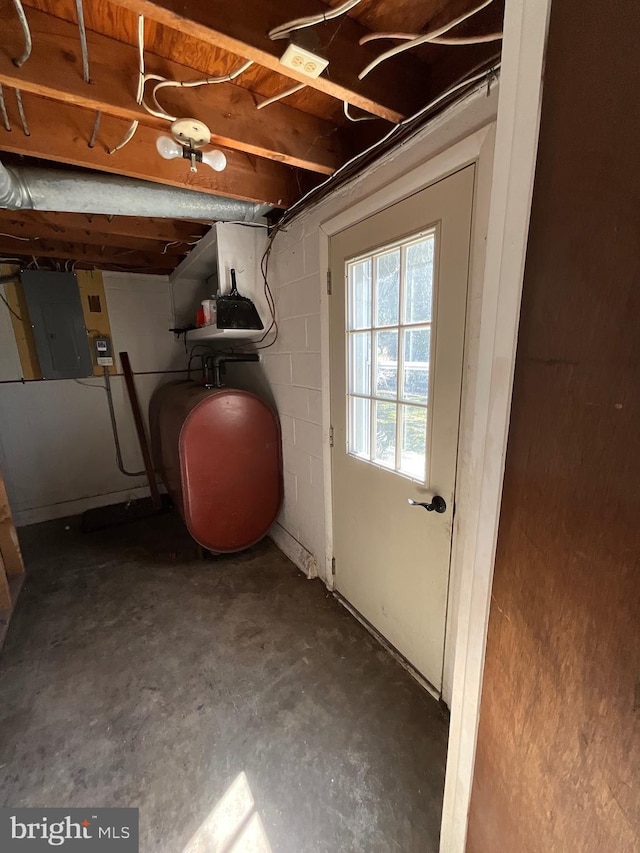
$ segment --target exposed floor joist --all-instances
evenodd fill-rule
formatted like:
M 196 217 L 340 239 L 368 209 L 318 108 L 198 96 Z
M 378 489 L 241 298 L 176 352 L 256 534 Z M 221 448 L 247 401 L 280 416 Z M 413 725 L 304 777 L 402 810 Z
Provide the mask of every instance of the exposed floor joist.
M 0 159 L 8 165 L 48 164 L 54 173 L 69 165 L 287 209 L 359 152 L 368 151 L 387 131 L 390 123 L 416 112 L 453 82 L 492 62 L 500 45 L 482 42 L 460 47 L 430 44 L 392 58 L 359 81 L 361 69 L 391 45 L 388 41 L 359 44 L 362 35 L 403 30 L 423 33 L 476 10 L 478 0 L 363 0 L 334 20 L 319 20 L 283 39 L 269 39 L 270 29 L 341 5 L 338 0 L 83 0 L 88 50 L 85 81 L 77 0 L 22 0 L 32 39 L 32 53 L 19 66 L 13 61 L 24 52 L 25 41 L 14 1 L 0 0 L 3 36 L 0 40 L 0 78 L 9 117 L 0 116 Z M 76 260 L 63 251 L 84 246 L 83 259 L 98 250 L 155 255 L 158 270 L 184 255 L 210 222 L 176 236 L 177 223 L 141 221 L 134 233 L 125 217 L 57 218 L 21 212 L 12 217 L 0 214 L 0 227 L 15 255 L 18 242 L 28 251 L 49 241 L 52 257 Z M 204 164 L 193 174 L 186 159 L 163 160 L 155 149 L 159 134 L 170 132 L 171 117 L 193 117 L 211 129 L 211 146 L 223 149 L 229 165 L 219 174 Z M 249 67 L 232 82 L 193 87 L 163 87 L 158 98 L 166 114 L 153 116 L 137 101 L 140 31 L 144 33 L 144 71 L 177 83 L 227 75 L 250 60 Z M 290 40 L 307 47 L 330 62 L 319 78 L 313 80 L 279 62 Z M 455 38 L 499 33 L 504 0 L 494 0 L 456 27 Z M 299 91 L 258 110 L 264 99 L 278 98 L 298 81 L 304 84 Z M 133 121 L 138 123 L 137 132 L 120 151 L 108 153 L 123 140 Z M 15 93 L 21 90 L 27 125 L 22 122 Z M 148 81 L 146 99 L 148 103 L 154 82 Z M 343 112 L 343 100 L 352 108 Z M 93 122 L 101 116 L 99 131 Z
M 284 208 L 291 204 L 298 193 L 294 178 L 294 170 L 283 164 L 227 149 L 227 168 L 219 173 L 202 166 L 197 173 L 190 172 L 188 160 L 164 160 L 157 152 L 155 145 L 158 134 L 155 130 L 141 126 L 131 142 L 121 150 L 111 155 L 107 151 L 121 141 L 128 128 L 128 123 L 103 115 L 97 142 L 93 148 L 88 147 L 94 123 L 94 112 L 24 93 L 23 99 L 30 135 L 25 135 L 21 129 L 15 105 L 8 100 L 14 130 L 7 132 L 0 124 L 0 149 L 11 152 L 200 191 Z
M 157 252 L 150 252 L 111 248 L 88 244 L 78 244 L 66 241 L 34 240 L 20 243 L 18 248 L 15 240 L 0 235 L 0 255 L 10 257 L 16 256 L 46 258 L 71 259 L 91 265 L 102 266 L 114 265 L 126 269 L 138 268 L 142 271 L 155 270 L 168 273 L 175 267 L 175 258 L 168 254 L 163 256 Z
M 189 244 L 201 238 L 208 229 L 208 224 L 168 219 L 123 216 L 111 217 L 96 214 L 62 213 L 27 210 L 13 211 L 0 209 L 0 231 L 26 237 L 33 236 L 54 240 L 73 240 L 77 242 L 96 242 L 98 234 L 103 241 L 107 239 L 114 245 L 131 247 L 130 241 L 148 241 L 163 244 L 174 243 L 179 245 L 168 248 L 168 252 L 176 251 L 184 253 Z M 70 236 L 80 234 L 80 239 Z
M 33 40 L 33 50 L 29 61 L 19 68 L 11 60 L 22 51 L 23 31 L 14 15 L 3 22 L 3 37 L 0 52 L 0 84 L 34 94 L 94 110 L 129 121 L 137 120 L 145 125 L 169 132 L 169 122 L 151 115 L 136 103 L 138 55 L 134 47 L 95 33 L 88 32 L 88 47 L 91 60 L 91 84 L 83 82 L 77 25 L 30 9 L 28 18 Z M 338 130 L 328 122 L 278 103 L 264 110 L 257 110 L 258 99 L 249 91 L 229 82 L 205 87 L 163 90 L 162 104 L 170 113 L 177 116 L 196 116 L 209 125 L 212 131 L 211 143 L 324 174 L 331 174 L 342 161 Z M 145 59 L 147 71 L 184 82 L 199 76 L 193 70 L 146 52 Z
M 236 0 L 224 3 L 211 3 L 205 0 L 116 0 L 116 4 L 164 25 L 188 34 L 206 43 L 222 48 L 280 74 L 284 73 L 292 79 L 393 122 L 397 122 L 417 109 L 424 102 L 424 68 L 411 57 L 404 57 L 394 60 L 392 75 L 386 68 L 372 73 L 360 82 L 358 74 L 368 62 L 380 53 L 379 45 L 358 45 L 359 38 L 369 32 L 356 21 L 346 16 L 323 24 L 321 33 L 316 27 L 316 33 L 320 39 L 319 51 L 329 62 L 329 72 L 314 79 L 282 65 L 279 60 L 288 43 L 286 39 L 274 41 L 267 34 L 274 27 L 305 15 L 327 12 L 327 6 L 317 0 L 270 0 L 266 2 L 251 0 Z
M 67 227 L 56 233 L 50 233 L 38 222 L 21 221 L 14 219 L 7 223 L 5 219 L 0 217 L 0 238 L 4 245 L 11 245 L 14 253 L 26 245 L 26 241 L 43 241 L 48 244 L 55 242 L 92 245 L 98 247 L 105 247 L 114 251 L 126 251 L 135 250 L 140 252 L 165 255 L 174 264 L 176 255 L 184 255 L 191 248 L 185 241 L 171 245 L 173 241 L 164 242 L 157 239 L 150 239 L 143 237 L 124 237 L 104 234 L 99 227 L 89 231 Z

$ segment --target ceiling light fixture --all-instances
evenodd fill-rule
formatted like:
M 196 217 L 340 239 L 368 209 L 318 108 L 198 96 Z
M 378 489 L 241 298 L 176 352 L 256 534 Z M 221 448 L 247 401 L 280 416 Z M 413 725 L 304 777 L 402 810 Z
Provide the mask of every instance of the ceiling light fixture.
M 197 163 L 204 163 L 214 170 L 219 172 L 224 170 L 227 164 L 227 159 L 223 152 L 216 149 L 204 152 L 200 150 L 211 142 L 211 134 L 209 129 L 204 123 L 192 118 L 180 118 L 171 124 L 171 136 L 159 136 L 156 141 L 156 147 L 159 154 L 165 159 L 169 160 L 177 158 L 189 159 L 191 172 L 197 172 Z

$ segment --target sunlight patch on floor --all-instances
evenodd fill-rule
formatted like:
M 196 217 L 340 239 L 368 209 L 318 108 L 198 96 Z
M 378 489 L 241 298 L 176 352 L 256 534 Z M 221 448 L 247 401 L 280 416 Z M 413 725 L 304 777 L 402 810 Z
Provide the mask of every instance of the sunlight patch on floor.
M 255 809 L 255 804 L 245 772 L 241 772 L 214 807 L 185 847 L 182 853 L 271 853 L 271 848 L 259 814 Z

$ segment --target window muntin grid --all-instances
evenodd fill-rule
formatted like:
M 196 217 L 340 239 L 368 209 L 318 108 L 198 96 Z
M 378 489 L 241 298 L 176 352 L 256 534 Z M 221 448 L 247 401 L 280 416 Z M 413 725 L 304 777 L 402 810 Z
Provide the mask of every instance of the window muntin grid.
M 429 422 L 429 403 L 436 244 L 436 229 L 434 228 L 347 262 L 347 316 L 346 341 L 347 365 L 347 451 L 349 455 L 421 482 L 427 479 L 427 438 Z

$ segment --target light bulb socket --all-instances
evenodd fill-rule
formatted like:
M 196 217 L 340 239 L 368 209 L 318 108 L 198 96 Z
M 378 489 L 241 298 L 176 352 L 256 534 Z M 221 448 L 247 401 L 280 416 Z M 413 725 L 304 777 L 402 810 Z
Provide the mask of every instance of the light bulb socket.
M 203 158 L 203 151 L 187 146 L 183 146 L 182 151 L 182 157 L 192 162 L 202 162 Z

